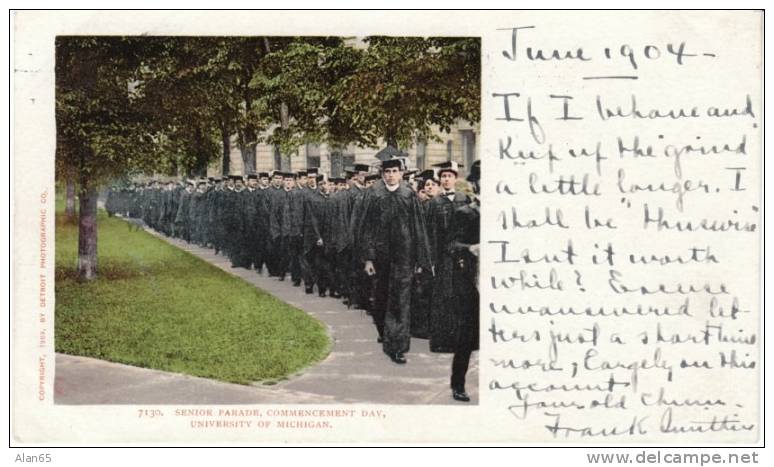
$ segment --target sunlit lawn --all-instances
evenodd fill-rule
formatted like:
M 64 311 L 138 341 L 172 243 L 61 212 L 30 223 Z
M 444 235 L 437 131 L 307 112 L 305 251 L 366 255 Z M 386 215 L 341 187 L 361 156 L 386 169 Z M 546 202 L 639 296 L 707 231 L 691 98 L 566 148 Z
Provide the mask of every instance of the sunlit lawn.
M 77 250 L 77 226 L 66 223 L 58 209 L 56 233 L 56 350 L 63 353 L 91 357 L 143 367 L 182 373 L 243 384 L 280 379 L 324 358 L 329 350 L 329 340 L 322 324 L 300 311 L 211 265 L 142 231 L 130 231 L 127 223 L 100 212 L 98 238 L 99 265 L 98 279 L 90 283 L 79 283 L 75 277 Z

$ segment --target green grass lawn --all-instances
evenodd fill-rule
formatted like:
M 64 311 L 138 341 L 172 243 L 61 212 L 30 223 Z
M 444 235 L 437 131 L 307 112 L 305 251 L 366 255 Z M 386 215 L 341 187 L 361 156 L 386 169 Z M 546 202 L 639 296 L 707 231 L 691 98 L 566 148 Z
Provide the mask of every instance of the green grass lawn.
M 56 240 L 56 352 L 91 357 L 137 366 L 187 374 L 243 384 L 280 379 L 324 358 L 329 353 L 330 343 L 323 325 L 300 310 L 209 264 L 142 231 L 129 231 L 127 223 L 100 212 L 98 238 L 98 279 L 88 284 L 75 281 L 77 250 L 77 225 L 67 224 L 57 209 Z

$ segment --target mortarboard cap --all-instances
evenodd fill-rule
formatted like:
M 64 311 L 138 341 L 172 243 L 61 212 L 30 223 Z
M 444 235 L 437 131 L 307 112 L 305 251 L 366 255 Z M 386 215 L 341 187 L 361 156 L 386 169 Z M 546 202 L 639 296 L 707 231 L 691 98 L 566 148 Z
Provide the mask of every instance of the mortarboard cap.
M 267 172 L 259 172 L 258 175 L 259 178 L 267 178 L 269 177 L 269 173 Z
M 355 172 L 369 172 L 370 167 L 366 164 L 355 164 L 353 168 Z
M 307 176 L 307 171 L 305 170 L 301 170 L 297 172 L 297 176 L 302 177 Z
M 248 174 L 247 179 L 250 180 L 256 180 L 258 179 L 258 175 L 254 173 L 250 173 L 252 174 Z
M 455 161 L 448 161 L 441 163 L 432 165 L 435 167 L 438 167 L 438 176 L 445 172 L 453 172 L 456 176 L 458 173 L 460 168 L 465 167 L 461 164 L 459 164 Z
M 380 178 L 380 175 L 376 174 L 371 174 L 366 176 L 366 181 L 370 181 L 377 180 Z
M 375 157 L 379 160 L 383 162 L 394 158 L 401 157 L 406 157 L 407 155 L 398 149 L 390 145 L 376 153 Z
M 319 169 L 317 168 L 308 168 L 307 171 L 307 175 L 310 176 L 315 176 L 319 173 Z
M 433 169 L 428 169 L 419 173 L 418 177 L 423 179 L 423 181 L 432 180 L 438 183 L 438 177 L 435 170 Z
M 383 160 L 381 164 L 381 168 L 384 169 L 393 168 L 397 167 L 402 171 L 406 169 L 405 162 L 405 158 L 392 158 L 394 159 Z

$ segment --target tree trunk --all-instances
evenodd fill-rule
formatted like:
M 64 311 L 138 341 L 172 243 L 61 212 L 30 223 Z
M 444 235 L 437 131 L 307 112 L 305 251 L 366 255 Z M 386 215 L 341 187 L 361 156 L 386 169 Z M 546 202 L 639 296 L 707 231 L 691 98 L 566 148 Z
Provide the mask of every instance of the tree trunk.
M 228 131 L 224 126 L 221 131 L 223 150 L 222 163 L 222 175 L 228 175 L 230 171 L 230 154 L 231 150 L 230 143 L 230 136 Z
M 255 143 L 244 145 L 241 149 L 242 157 L 244 168 L 244 175 L 255 172 L 256 164 L 256 152 L 255 154 L 256 147 Z
M 74 222 L 76 214 L 75 205 L 75 185 L 73 181 L 67 179 L 66 184 L 66 198 L 65 211 L 66 217 L 68 222 Z
M 257 136 L 254 130 L 250 129 L 245 129 L 242 134 L 243 135 L 240 147 L 243 163 L 243 176 L 256 171 L 256 140 Z
M 78 262 L 77 266 L 78 274 L 78 279 L 82 281 L 90 281 L 96 279 L 97 273 L 97 206 L 98 192 L 95 187 L 87 186 L 82 185 L 79 198 L 79 226 L 78 249 Z

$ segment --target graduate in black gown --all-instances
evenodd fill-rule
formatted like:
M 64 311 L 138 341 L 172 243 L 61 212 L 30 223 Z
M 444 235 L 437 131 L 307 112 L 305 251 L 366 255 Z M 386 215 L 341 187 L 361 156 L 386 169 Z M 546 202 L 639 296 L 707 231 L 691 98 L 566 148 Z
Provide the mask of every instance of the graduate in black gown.
M 259 214 L 258 183 L 258 174 L 248 174 L 247 179 L 247 187 L 241 192 L 240 207 L 242 222 L 239 243 L 240 243 L 237 254 L 238 258 L 238 264 L 242 267 L 249 269 L 253 266 L 256 256 L 255 250 L 259 244 L 258 230 Z
M 195 189 L 194 182 L 188 181 L 186 185 L 186 189 L 181 193 L 178 205 L 178 210 L 175 219 L 175 226 L 176 232 L 179 232 L 180 237 L 187 242 L 190 243 L 190 232 L 188 218 L 189 209 L 191 197 Z
M 422 273 L 415 276 L 412 289 L 411 330 L 412 337 L 427 339 L 429 337 L 430 321 L 430 311 L 433 286 L 433 275 L 431 270 L 423 270 Z M 437 174 L 434 169 L 429 169 L 419 174 L 420 186 L 418 196 L 426 222 L 427 220 L 427 213 L 431 200 L 437 196 L 438 192 L 439 182 Z
M 313 248 L 319 237 L 319 235 L 310 230 L 313 220 L 313 214 L 310 207 L 311 199 L 317 195 L 318 187 L 317 183 L 318 177 L 318 168 L 311 168 L 306 171 L 307 175 L 306 187 L 303 191 L 304 195 L 303 200 L 303 209 L 301 215 L 302 236 L 301 253 L 299 258 L 302 280 L 304 283 L 305 293 L 312 294 L 315 281 L 313 266 Z
M 427 213 L 427 221 L 428 235 L 431 247 L 432 262 L 435 266 L 430 313 L 430 351 L 435 352 L 452 352 L 454 347 L 457 325 L 456 318 L 452 311 L 454 305 L 453 280 L 453 259 L 448 247 L 452 233 L 451 228 L 451 218 L 455 209 L 470 204 L 469 196 L 461 192 L 455 192 L 459 166 L 456 162 L 450 161 L 440 164 L 436 164 L 442 190 L 438 195 L 429 202 Z
M 405 167 L 403 158 L 392 158 L 382 161 L 382 179 L 366 192 L 356 234 L 358 241 L 357 250 L 364 264 L 366 273 L 375 277 L 374 301 L 372 313 L 383 344 L 383 350 L 394 363 L 406 364 L 405 354 L 410 349 L 410 327 L 411 287 L 414 274 L 430 267 L 430 255 L 424 221 L 417 195 L 401 180 Z
M 468 179 L 473 185 L 475 194 L 469 204 L 459 207 L 454 211 L 451 222 L 452 233 L 448 247 L 452 254 L 454 267 L 452 280 L 455 300 L 453 311 L 457 318 L 458 324 L 454 347 L 451 381 L 452 396 L 455 400 L 466 402 L 470 400 L 465 388 L 466 379 L 471 353 L 479 348 L 479 293 L 478 282 L 480 227 L 480 203 L 478 198 L 480 174 L 480 160 L 473 163 Z
M 234 181 L 234 189 L 226 191 L 224 201 L 225 236 L 228 255 L 231 261 L 233 267 L 245 267 L 245 252 L 242 244 L 244 227 L 244 220 L 242 203 L 243 199 L 243 192 L 245 188 L 242 176 L 231 176 Z
M 252 256 L 252 262 L 257 273 L 263 274 L 263 267 L 267 264 L 270 245 L 269 225 L 270 219 L 269 194 L 270 184 L 268 172 L 260 172 L 258 175 L 259 182 L 254 197 L 254 201 L 257 213 L 256 215 L 254 239 L 251 245 Z
M 329 193 L 331 185 L 326 176 L 321 174 L 317 176 L 316 183 L 317 189 L 310 193 L 305 202 L 304 229 L 304 248 L 305 258 L 309 267 L 304 278 L 306 293 L 312 293 L 314 285 L 317 285 L 318 295 L 323 298 L 332 285 L 333 280 L 330 261 L 333 245 L 330 226 L 331 206 Z
M 280 239 L 280 235 L 282 228 L 281 222 L 282 218 L 277 216 L 278 206 L 285 201 L 285 192 L 283 188 L 283 173 L 279 171 L 274 171 L 270 173 L 270 186 L 265 192 L 269 213 L 268 223 L 269 229 L 268 244 L 266 250 L 266 257 L 268 271 L 270 276 L 278 276 L 280 261 L 279 253 L 281 249 Z
M 293 242 L 297 230 L 300 231 L 300 226 L 293 225 L 296 220 L 293 214 L 293 196 L 296 174 L 289 172 L 282 172 L 283 182 L 282 189 L 276 192 L 272 200 L 272 206 L 274 223 L 272 224 L 271 235 L 275 247 L 276 259 L 276 274 L 280 281 L 284 281 L 287 274 L 290 270 L 292 264 L 293 254 Z

